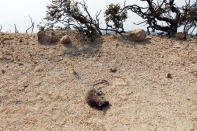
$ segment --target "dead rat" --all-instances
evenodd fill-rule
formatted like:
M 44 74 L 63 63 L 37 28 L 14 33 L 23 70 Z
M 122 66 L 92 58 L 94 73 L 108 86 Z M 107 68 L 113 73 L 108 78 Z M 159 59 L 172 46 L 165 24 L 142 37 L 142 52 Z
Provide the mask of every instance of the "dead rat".
M 101 91 L 101 88 L 95 88 L 96 85 L 105 83 L 109 85 L 109 84 L 106 80 L 102 80 L 102 81 L 97 83 L 92 86 L 94 87 L 91 87 L 88 91 L 86 95 L 86 99 L 85 97 L 87 104 L 88 102 L 88 105 L 96 109 L 101 110 L 107 107 L 109 107 L 109 101 L 106 100 L 105 97 L 104 93 Z

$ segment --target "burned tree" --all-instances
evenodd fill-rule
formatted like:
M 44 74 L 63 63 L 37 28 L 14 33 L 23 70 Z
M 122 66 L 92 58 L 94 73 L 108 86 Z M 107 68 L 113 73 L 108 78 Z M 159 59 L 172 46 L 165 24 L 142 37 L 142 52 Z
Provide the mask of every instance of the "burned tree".
M 183 23 L 181 23 L 184 27 L 183 31 L 184 33 L 188 33 L 188 32 L 190 29 L 192 34 L 195 29 L 196 29 L 197 25 L 197 3 L 191 5 L 190 2 L 191 4 L 190 0 L 187 2 L 186 3 L 186 4 L 183 8 L 182 7 L 183 11 L 181 18 L 181 22 Z
M 196 25 L 196 19 L 197 15 L 196 8 L 197 8 L 195 4 L 191 5 L 191 4 L 190 0 L 187 1 L 184 6 L 180 7 L 176 6 L 174 0 L 160 0 L 162 1 L 156 0 L 139 0 L 147 3 L 147 7 L 143 7 L 136 5 L 130 5 L 123 7 L 122 11 L 127 10 L 129 10 L 135 13 L 145 20 L 146 21 L 141 22 L 140 24 L 144 23 L 149 25 L 147 29 L 149 33 L 150 32 L 149 29 L 152 29 L 153 31 L 158 30 L 164 32 L 165 32 L 170 36 L 174 36 L 175 33 L 177 33 L 177 29 L 182 26 L 184 26 L 184 33 L 188 33 L 188 32 L 193 26 L 195 29 Z M 191 10 L 192 8 L 192 12 Z
M 52 28 L 56 25 L 61 24 L 65 27 L 62 29 L 73 28 L 86 35 L 87 36 L 91 37 L 92 36 L 102 35 L 100 28 L 100 22 L 98 17 L 99 17 L 100 12 L 97 14 L 95 18 L 92 17 L 89 12 L 87 8 L 87 6 L 85 2 L 81 3 L 82 2 L 76 2 L 69 0 L 53 0 L 51 5 L 46 7 L 48 8 L 48 9 L 46 18 L 44 19 L 48 21 L 47 25 L 47 28 Z M 60 28 L 62 27 L 56 26 L 56 28 Z
M 124 23 L 127 18 L 127 11 L 125 10 L 122 11 L 120 7 L 120 5 L 116 4 L 117 5 L 111 4 L 110 4 L 105 12 L 105 20 L 107 28 L 106 31 L 109 29 L 115 32 L 120 34 L 125 32 L 124 29 L 123 25 Z M 111 25 L 110 23 L 111 21 Z
M 101 12 L 101 11 L 97 13 L 95 17 L 93 18 L 90 14 L 88 10 L 88 8 L 84 0 L 81 4 L 81 2 L 76 2 L 72 0 L 53 0 L 51 5 L 47 6 L 47 14 L 45 19 L 47 23 L 44 27 L 48 29 L 52 28 L 61 29 L 65 29 L 69 28 L 74 29 L 89 37 L 99 36 L 106 32 L 107 35 L 109 31 L 110 32 L 121 33 L 125 32 L 124 29 L 123 24 L 127 17 L 127 15 L 126 11 L 122 11 L 120 10 L 120 6 L 118 5 L 111 4 L 105 12 L 105 17 L 106 27 L 101 29 L 100 24 L 99 16 Z

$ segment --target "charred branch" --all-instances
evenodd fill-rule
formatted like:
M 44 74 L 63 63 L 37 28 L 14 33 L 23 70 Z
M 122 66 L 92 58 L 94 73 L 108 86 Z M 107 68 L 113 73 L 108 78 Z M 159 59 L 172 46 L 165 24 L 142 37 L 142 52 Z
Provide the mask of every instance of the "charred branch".
M 20 32 L 18 30 L 16 24 L 14 24 L 14 29 L 15 31 L 13 32 L 18 33 Z
M 100 14 L 99 12 L 94 19 L 90 14 L 88 10 L 88 8 L 84 0 L 83 3 L 79 2 L 76 2 L 68 0 L 54 0 L 51 5 L 46 8 L 48 8 L 47 17 L 45 18 L 48 22 L 48 25 L 46 25 L 50 28 L 52 28 L 57 24 L 61 24 L 65 26 L 65 30 L 67 28 L 73 28 L 86 35 L 90 37 L 93 36 L 102 35 L 100 28 L 99 15 Z
M 0 33 L 2 31 L 3 27 L 4 26 L 0 25 Z
M 27 34 L 30 29 L 32 31 L 29 33 L 33 33 L 34 29 L 34 27 L 35 23 L 33 22 L 32 17 L 29 16 L 31 23 L 31 25 L 26 31 Z

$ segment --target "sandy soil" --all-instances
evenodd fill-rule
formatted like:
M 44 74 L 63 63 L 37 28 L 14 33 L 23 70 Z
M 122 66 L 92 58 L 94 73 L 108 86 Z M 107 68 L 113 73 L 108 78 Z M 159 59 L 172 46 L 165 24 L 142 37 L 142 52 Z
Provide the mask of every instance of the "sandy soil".
M 72 44 L 66 45 L 59 44 L 45 45 L 38 43 L 36 34 L 29 35 L 27 34 L 6 34 L 0 33 L 0 130 L 99 130 L 128 130 L 175 131 L 192 131 L 197 130 L 197 72 L 197 45 L 196 38 L 192 38 L 186 41 L 178 41 L 164 37 L 154 36 L 148 36 L 144 42 L 135 43 L 124 40 L 118 37 L 109 36 L 105 36 L 93 43 L 82 42 L 77 35 L 71 35 Z M 101 80 L 107 80 L 110 84 L 102 89 L 105 94 L 111 105 L 106 112 L 96 110 L 88 106 L 85 102 L 85 95 L 87 91 L 95 82 Z M 117 68 L 117 73 L 110 72 L 110 68 Z M 166 78 L 167 73 L 171 74 L 172 78 Z M 77 75 L 72 74 L 74 69 L 77 73 Z

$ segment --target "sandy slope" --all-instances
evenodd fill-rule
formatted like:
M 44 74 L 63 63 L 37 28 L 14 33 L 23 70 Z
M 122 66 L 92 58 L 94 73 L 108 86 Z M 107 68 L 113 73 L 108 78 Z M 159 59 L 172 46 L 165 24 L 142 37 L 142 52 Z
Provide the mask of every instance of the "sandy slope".
M 0 37 L 0 130 L 61 130 L 154 130 L 169 131 L 173 130 L 182 131 L 197 130 L 197 76 L 192 72 L 197 71 L 197 43 L 195 39 L 184 41 L 178 41 L 171 39 L 153 36 L 149 36 L 146 41 L 139 43 L 128 42 L 119 38 L 114 38 L 110 36 L 103 37 L 99 41 L 92 43 L 88 43 L 77 40 L 78 36 L 71 35 L 72 45 L 63 45 L 59 44 L 53 45 L 43 45 L 38 43 L 36 35 L 18 34 L 2 34 L 1 32 Z M 85 94 L 89 87 L 97 81 L 103 79 L 108 80 L 110 85 L 102 89 L 104 93 L 112 106 L 105 112 L 96 110 L 89 107 L 84 100 Z M 73 64 L 78 76 L 73 75 L 72 69 L 69 62 Z M 109 72 L 112 66 L 118 68 L 116 73 Z M 166 77 L 167 72 L 172 75 L 172 79 Z

